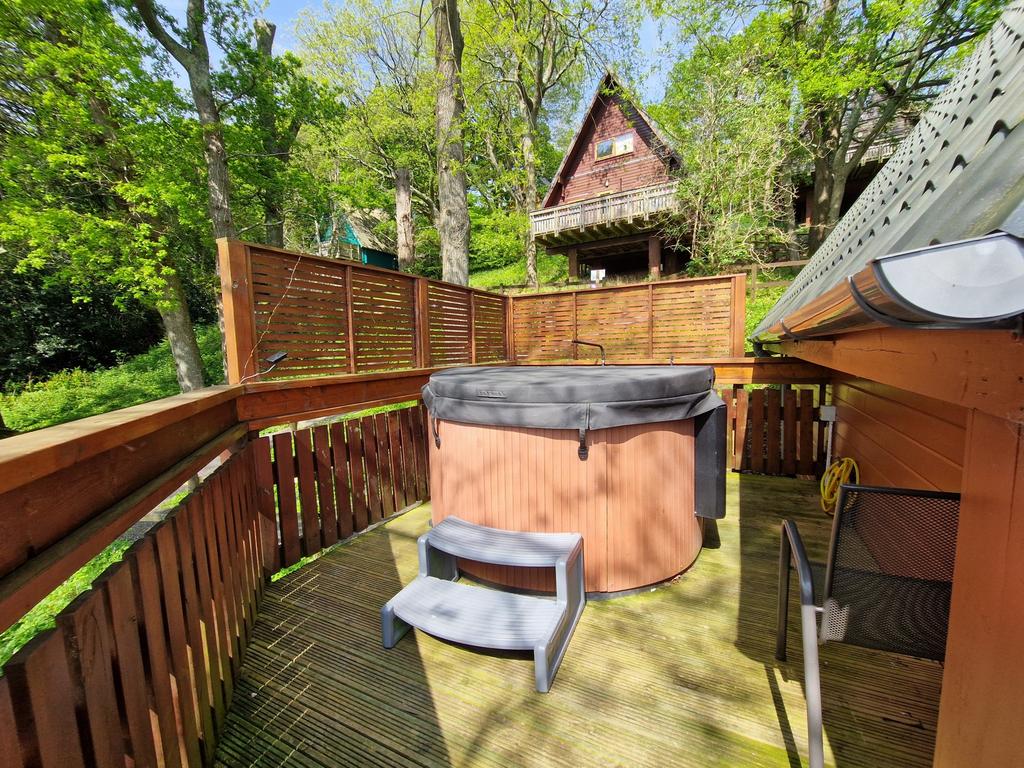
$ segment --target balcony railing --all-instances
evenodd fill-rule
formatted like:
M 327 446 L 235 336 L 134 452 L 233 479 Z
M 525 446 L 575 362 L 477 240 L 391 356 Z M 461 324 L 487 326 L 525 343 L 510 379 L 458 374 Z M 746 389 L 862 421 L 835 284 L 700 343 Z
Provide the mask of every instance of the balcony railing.
M 611 194 L 554 207 L 534 211 L 530 213 L 531 235 L 535 237 L 559 233 L 565 230 L 582 229 L 596 225 L 635 220 L 675 209 L 677 205 L 675 181 L 648 187 Z

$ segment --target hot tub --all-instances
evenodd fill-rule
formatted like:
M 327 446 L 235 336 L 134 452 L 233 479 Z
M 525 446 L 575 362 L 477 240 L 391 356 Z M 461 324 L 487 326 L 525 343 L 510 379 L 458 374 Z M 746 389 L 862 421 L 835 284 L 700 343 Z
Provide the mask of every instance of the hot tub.
M 632 590 L 669 579 L 690 566 L 702 547 L 703 520 L 724 517 L 725 406 L 714 390 L 714 369 L 706 366 L 520 366 L 453 369 L 433 374 L 422 392 L 430 419 L 430 472 L 434 523 L 452 514 L 470 522 L 516 531 L 575 532 L 583 534 L 587 592 L 610 593 Z M 463 570 L 483 580 L 526 590 L 553 591 L 549 570 L 462 563 Z

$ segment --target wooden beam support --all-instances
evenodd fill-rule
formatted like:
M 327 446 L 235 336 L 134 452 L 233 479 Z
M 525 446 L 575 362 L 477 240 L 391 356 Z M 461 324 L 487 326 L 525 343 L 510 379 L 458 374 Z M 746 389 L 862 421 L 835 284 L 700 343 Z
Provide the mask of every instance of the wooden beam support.
M 251 267 L 247 245 L 239 241 L 222 238 L 217 241 L 218 259 L 221 287 L 226 366 L 228 382 L 235 384 L 258 375 L 257 344 Z
M 648 264 L 649 276 L 653 279 L 660 279 L 661 275 L 661 241 L 659 236 L 655 235 L 651 235 L 648 239 Z
M 1000 418 L 1018 422 L 1024 421 L 1024 343 L 1010 331 L 928 331 L 908 329 L 885 328 L 847 334 L 831 339 L 783 342 L 776 346 L 787 355 L 856 376 L 860 376 L 905 390 L 969 408 L 975 408 Z
M 1021 766 L 1020 728 L 1024 702 L 1024 571 L 1024 559 L 1020 554 L 1024 546 L 1024 426 L 975 411 L 968 417 L 956 554 L 934 763 L 939 768 L 966 766 Z

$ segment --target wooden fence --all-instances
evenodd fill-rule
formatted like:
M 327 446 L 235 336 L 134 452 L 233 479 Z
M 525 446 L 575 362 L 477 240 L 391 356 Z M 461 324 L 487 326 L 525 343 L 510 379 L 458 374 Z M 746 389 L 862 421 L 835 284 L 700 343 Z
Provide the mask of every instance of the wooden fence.
M 352 262 L 312 256 L 230 240 L 218 241 L 224 310 L 229 381 L 329 375 L 499 361 L 507 358 L 506 327 L 507 297 Z M 288 354 L 270 373 L 266 358 L 278 351 Z
M 161 523 L 130 548 L 123 560 L 109 568 L 89 589 L 58 615 L 56 627 L 37 636 L 10 659 L 0 680 L 0 761 L 5 766 L 195 766 L 212 764 L 216 742 L 262 596 L 263 580 L 260 568 L 252 448 L 248 445 L 225 462 Z
M 772 279 L 766 279 L 765 275 L 773 276 L 776 269 L 801 269 L 809 263 L 809 258 L 799 260 L 791 260 L 759 264 L 755 263 L 746 268 L 750 276 L 748 283 L 751 298 L 756 298 L 759 288 L 777 287 L 788 286 L 794 281 L 795 277 Z M 806 245 L 802 248 L 806 252 Z
M 409 407 L 258 438 L 255 448 L 259 497 L 258 502 L 264 542 L 263 563 L 268 574 L 295 563 L 416 503 L 429 499 L 424 407 L 420 404 Z
M 609 363 L 641 360 L 680 361 L 695 358 L 743 356 L 744 352 L 745 298 L 745 275 L 652 282 L 633 285 L 514 297 L 511 302 L 511 335 L 514 361 L 596 359 L 598 350 L 570 344 L 575 339 L 603 344 Z
M 824 384 L 797 389 L 785 384 L 778 388 L 772 387 L 751 389 L 738 384 L 718 390 L 728 408 L 727 452 L 729 468 L 761 474 L 789 476 L 814 476 L 823 472 L 825 457 L 825 425 L 819 421 L 819 405 L 825 402 L 829 392 Z

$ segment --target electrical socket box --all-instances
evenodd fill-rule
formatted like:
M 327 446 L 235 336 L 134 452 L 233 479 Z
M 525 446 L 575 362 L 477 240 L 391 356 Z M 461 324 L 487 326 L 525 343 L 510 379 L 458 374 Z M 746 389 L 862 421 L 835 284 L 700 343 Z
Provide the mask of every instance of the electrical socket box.
M 819 419 L 823 422 L 832 423 L 836 421 L 836 407 L 833 405 L 823 405 L 819 407 Z

